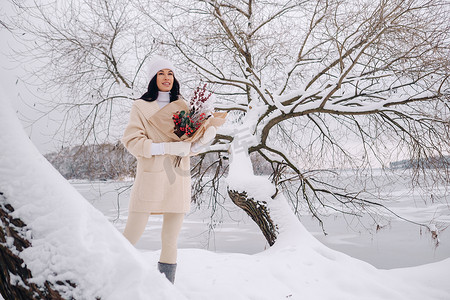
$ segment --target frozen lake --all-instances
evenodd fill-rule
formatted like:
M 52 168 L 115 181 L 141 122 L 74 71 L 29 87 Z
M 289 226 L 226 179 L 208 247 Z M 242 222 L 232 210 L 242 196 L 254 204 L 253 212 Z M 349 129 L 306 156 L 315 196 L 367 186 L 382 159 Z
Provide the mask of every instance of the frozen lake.
M 436 224 L 440 230 L 439 235 L 439 245 L 436 246 L 436 240 L 432 239 L 430 232 L 416 225 L 396 219 L 382 221 L 385 226 L 379 230 L 366 226 L 372 221 L 368 217 L 363 219 L 364 226 L 354 217 L 344 217 L 339 214 L 330 214 L 322 219 L 328 235 L 324 235 L 317 221 L 307 214 L 301 216 L 301 222 L 315 237 L 329 247 L 370 263 L 378 268 L 387 269 L 420 265 L 438 261 L 450 257 L 450 230 L 446 229 L 450 222 L 450 208 L 447 187 L 435 187 L 432 197 L 440 201 L 426 201 L 427 195 L 417 191 L 412 191 L 405 186 L 397 184 L 389 192 L 393 196 L 388 206 L 396 212 L 417 222 Z M 263 251 L 268 246 L 258 228 L 246 215 L 229 200 L 221 207 L 215 207 L 216 214 L 213 218 L 209 217 L 212 208 L 206 206 L 193 210 L 186 217 L 179 239 L 179 248 L 199 248 L 219 252 L 230 252 L 252 254 Z M 124 229 L 127 217 L 128 200 L 131 182 L 87 182 L 71 181 L 72 185 L 95 207 L 101 211 L 121 233 Z M 160 250 L 160 232 L 163 216 L 152 216 L 144 234 L 136 246 L 141 249 Z

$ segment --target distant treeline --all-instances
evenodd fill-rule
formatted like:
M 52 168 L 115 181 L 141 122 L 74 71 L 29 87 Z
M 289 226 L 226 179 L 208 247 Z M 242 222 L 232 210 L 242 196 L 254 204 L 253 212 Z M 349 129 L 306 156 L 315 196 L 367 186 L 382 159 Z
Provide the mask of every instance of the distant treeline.
M 397 169 L 420 168 L 448 168 L 450 165 L 450 156 L 444 156 L 442 157 L 433 157 L 425 159 L 412 159 L 402 160 L 390 163 L 390 168 L 393 169 Z
M 110 180 L 108 179 L 117 180 L 135 176 L 136 160 L 123 146 L 120 142 L 113 144 L 106 143 L 102 144 L 76 146 L 68 148 L 64 148 L 57 152 L 50 153 L 45 155 L 46 159 L 67 179 Z

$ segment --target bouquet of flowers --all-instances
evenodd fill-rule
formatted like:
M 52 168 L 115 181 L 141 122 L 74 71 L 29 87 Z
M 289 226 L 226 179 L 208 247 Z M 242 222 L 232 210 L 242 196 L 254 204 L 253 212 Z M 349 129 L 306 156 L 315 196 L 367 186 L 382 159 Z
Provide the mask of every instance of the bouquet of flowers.
M 212 100 L 212 93 L 206 91 L 206 83 L 202 87 L 198 87 L 195 89 L 194 94 L 189 103 L 190 111 L 181 110 L 176 112 L 172 117 L 175 125 L 174 132 L 178 137 L 182 137 L 185 133 L 190 138 L 210 116 L 211 117 L 213 109 Z

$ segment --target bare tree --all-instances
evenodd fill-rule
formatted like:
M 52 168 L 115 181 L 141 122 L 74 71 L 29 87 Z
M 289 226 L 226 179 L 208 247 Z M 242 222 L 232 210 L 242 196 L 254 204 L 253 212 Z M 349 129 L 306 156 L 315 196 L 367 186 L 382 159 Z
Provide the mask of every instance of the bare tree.
M 52 95 L 53 101 L 40 102 L 38 107 L 45 115 L 54 110 L 64 113 L 64 118 L 57 132 L 63 133 L 63 144 L 70 144 L 75 140 L 82 143 L 100 143 L 108 139 L 112 127 L 120 123 L 123 118 L 124 101 L 135 98 L 133 90 L 136 84 L 140 84 L 147 79 L 138 75 L 149 56 L 158 47 L 151 35 L 151 25 L 143 20 L 130 1 L 23 1 L 14 0 L 16 15 L 10 19 L 11 26 L 25 48 L 15 52 L 17 57 L 29 66 L 29 81 L 40 86 L 43 92 Z
M 228 183 L 228 194 L 235 204 L 244 209 L 260 227 L 271 246 L 275 241 L 282 221 L 273 214 L 273 204 L 285 193 L 295 206 L 305 204 L 320 221 L 320 208 L 326 208 L 349 214 L 371 213 L 385 208 L 370 177 L 373 165 L 385 166 L 390 161 L 404 157 L 416 163 L 416 175 L 434 176 L 434 180 L 448 181 L 448 163 L 431 168 L 427 167 L 449 155 L 449 25 L 446 18 L 449 8 L 443 0 L 346 1 L 342 0 L 314 1 L 287 0 L 283 1 L 167 0 L 149 7 L 148 1 L 92 1 L 45 5 L 36 3 L 32 7 L 16 6 L 28 18 L 20 17 L 15 26 L 38 40 L 36 51 L 50 60 L 47 70 L 53 70 L 56 78 L 53 87 L 69 87 L 71 103 L 60 99 L 53 106 L 63 105 L 68 112 L 76 110 L 84 137 L 106 130 L 118 99 L 131 97 L 133 88 L 139 85 L 137 75 L 149 55 L 162 49 L 180 63 L 189 86 L 202 79 L 212 84 L 220 100 L 216 108 L 228 112 L 230 125 L 221 128 L 214 144 L 208 151 L 218 159 L 200 161 L 193 171 L 199 179 L 196 184 L 196 194 L 210 184 L 213 188 L 213 200 L 217 201 L 220 176 L 231 178 L 241 176 L 243 166 L 252 170 L 249 154 L 256 154 L 272 166 L 272 199 L 258 199 L 254 191 Z M 350 183 L 333 170 L 349 167 L 357 172 Z M 257 179 L 252 172 L 245 172 L 248 183 Z M 205 183 L 204 172 L 214 175 Z
M 327 176 L 328 170 L 316 171 L 312 170 L 346 167 L 358 170 L 369 170 L 374 165 L 386 166 L 387 161 L 404 156 L 417 163 L 415 171 L 439 180 L 448 181 L 448 164 L 433 168 L 425 168 L 423 162 L 441 161 L 449 152 L 449 72 L 448 23 L 444 17 L 448 7 L 443 1 L 217 1 L 168 1 L 173 5 L 162 19 L 149 12 L 148 16 L 166 31 L 164 42 L 170 45 L 209 82 L 216 85 L 217 92 L 223 96 L 219 109 L 231 112 L 240 130 L 222 130 L 212 151 L 224 155 L 230 152 L 232 160 L 241 155 L 256 152 L 274 166 L 272 180 L 277 189 L 274 198 L 279 190 L 286 191 L 294 203 L 305 200 L 312 213 L 319 218 L 318 207 L 328 207 L 345 213 L 356 214 L 380 208 L 387 209 L 374 193 L 376 189 L 358 185 L 349 186 L 337 177 Z M 246 191 L 229 186 L 228 193 L 233 202 L 245 210 L 258 224 L 271 245 L 276 240 L 278 220 L 272 220 L 269 202 L 262 206 L 260 199 L 251 198 Z M 242 170 L 231 166 L 229 176 L 234 176 Z M 198 164 L 207 170 L 212 166 Z

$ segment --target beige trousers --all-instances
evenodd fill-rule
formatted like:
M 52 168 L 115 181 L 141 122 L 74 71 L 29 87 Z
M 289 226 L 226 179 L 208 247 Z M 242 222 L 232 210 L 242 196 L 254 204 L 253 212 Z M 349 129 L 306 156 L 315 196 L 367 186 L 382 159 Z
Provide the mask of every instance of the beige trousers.
M 161 234 L 162 250 L 161 248 L 160 262 L 172 264 L 176 263 L 177 259 L 177 242 L 179 233 L 181 229 L 184 217 L 184 213 L 165 213 L 163 216 L 163 222 Z M 127 222 L 123 235 L 129 240 L 131 244 L 135 245 L 143 234 L 150 215 L 151 214 L 138 212 L 130 212 L 128 216 Z

